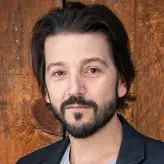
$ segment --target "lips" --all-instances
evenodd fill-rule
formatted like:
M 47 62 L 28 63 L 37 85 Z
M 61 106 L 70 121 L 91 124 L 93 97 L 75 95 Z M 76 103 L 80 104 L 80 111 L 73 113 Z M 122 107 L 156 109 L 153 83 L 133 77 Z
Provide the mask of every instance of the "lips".
M 65 108 L 68 109 L 72 108 L 70 109 L 76 108 L 74 109 L 81 108 L 91 108 L 89 106 L 83 105 L 69 105 Z

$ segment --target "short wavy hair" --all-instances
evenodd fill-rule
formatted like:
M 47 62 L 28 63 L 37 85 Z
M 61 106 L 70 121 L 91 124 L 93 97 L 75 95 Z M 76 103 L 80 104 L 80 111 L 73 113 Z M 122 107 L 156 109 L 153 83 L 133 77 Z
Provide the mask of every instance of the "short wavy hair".
M 123 109 L 127 107 L 129 101 L 133 101 L 134 97 L 129 93 L 130 88 L 135 76 L 135 70 L 131 58 L 131 54 L 129 46 L 129 40 L 125 29 L 123 25 L 119 19 L 110 9 L 105 6 L 96 4 L 97 5 L 85 5 L 79 2 L 67 2 L 63 8 L 56 8 L 52 9 L 38 20 L 35 25 L 32 32 L 31 46 L 32 64 L 33 73 L 36 78 L 41 92 L 44 97 L 46 93 L 45 72 L 45 60 L 44 47 L 45 41 L 48 36 L 53 36 L 59 33 L 65 32 L 74 33 L 102 32 L 108 39 L 109 46 L 111 47 L 112 51 L 113 58 L 118 72 L 121 77 L 125 80 L 127 89 L 127 94 L 123 97 L 118 99 L 117 108 L 119 109 Z

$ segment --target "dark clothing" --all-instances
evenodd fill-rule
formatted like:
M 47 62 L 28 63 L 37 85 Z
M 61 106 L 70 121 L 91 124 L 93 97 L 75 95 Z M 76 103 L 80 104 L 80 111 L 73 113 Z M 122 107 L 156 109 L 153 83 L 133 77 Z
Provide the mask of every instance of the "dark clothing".
M 137 132 L 123 117 L 119 115 L 119 118 L 122 124 L 123 128 L 123 137 L 118 157 L 117 162 L 116 164 L 164 164 L 164 144 L 160 141 L 149 138 Z M 36 151 L 20 159 L 17 163 L 18 164 L 59 164 L 69 143 L 69 137 L 67 137 L 67 138 L 50 145 L 46 147 Z

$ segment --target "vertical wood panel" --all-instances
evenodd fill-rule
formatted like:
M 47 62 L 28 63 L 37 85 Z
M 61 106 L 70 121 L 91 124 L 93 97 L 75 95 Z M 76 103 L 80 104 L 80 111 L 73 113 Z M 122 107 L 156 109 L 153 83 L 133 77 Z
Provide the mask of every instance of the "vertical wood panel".
M 57 5 L 61 5 L 60 0 L 26 0 L 23 1 L 19 0 L 11 0 L 13 1 L 5 0 L 1 0 L 0 3 L 0 13 L 2 18 L 1 23 L 1 27 L 2 29 L 0 33 L 0 59 L 2 59 L 0 62 L 0 74 L 31 74 L 31 71 L 29 63 L 30 58 L 29 57 L 29 39 L 34 22 L 44 13 L 48 11 L 51 7 L 53 7 Z
M 38 100 L 39 95 L 36 88 L 37 87 L 31 75 L 0 75 L 0 89 L 1 92 L 0 97 L 0 143 L 0 163 L 5 164 L 11 164 L 15 162 L 19 158 L 22 156 L 42 147 L 57 140 L 62 138 L 54 135 L 59 134 L 60 130 L 58 125 L 58 123 L 52 115 L 52 112 L 47 110 L 43 101 Z M 5 161 L 3 163 L 1 161 Z
M 138 6 L 137 27 L 138 25 L 136 36 L 136 45 L 137 51 L 135 55 L 136 65 L 138 73 L 137 80 L 137 100 L 138 120 L 138 129 L 143 133 L 154 138 L 158 138 L 159 139 L 164 140 L 164 109 L 163 111 L 164 103 L 164 61 L 164 19 L 164 0 L 138 0 Z
M 60 130 L 59 124 L 54 118 L 51 111 L 47 112 L 47 110 L 43 101 L 39 99 L 40 96 L 36 82 L 32 76 L 32 73 L 30 65 L 30 56 L 28 47 L 32 28 L 37 18 L 41 15 L 46 12 L 51 8 L 55 6 L 60 3 L 60 1 L 50 0 L 11 0 L 0 0 L 0 17 L 3 18 L 0 22 L 1 27 L 0 34 L 0 164 L 11 164 L 15 163 L 18 158 L 35 150 L 44 146 L 61 138 L 61 137 L 54 135 L 59 134 Z

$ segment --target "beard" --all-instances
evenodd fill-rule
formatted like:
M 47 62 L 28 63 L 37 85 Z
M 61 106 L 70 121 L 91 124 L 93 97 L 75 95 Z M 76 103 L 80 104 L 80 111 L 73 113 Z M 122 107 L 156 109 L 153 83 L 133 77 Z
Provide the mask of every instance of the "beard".
M 113 117 L 117 110 L 116 108 L 118 96 L 117 97 L 117 93 L 113 98 L 112 100 L 109 100 L 100 107 L 99 108 L 97 104 L 95 101 L 89 100 L 85 100 L 83 97 L 79 96 L 78 97 L 72 96 L 67 100 L 62 103 L 60 108 L 60 112 L 58 112 L 57 108 L 51 103 L 53 110 L 53 112 L 56 117 L 64 127 L 69 134 L 75 138 L 83 139 L 93 135 L 97 133 L 108 124 Z M 94 111 L 92 119 L 86 123 L 83 123 L 79 125 L 68 123 L 65 117 L 66 106 L 69 105 L 74 105 L 72 104 L 82 105 L 92 107 Z M 79 120 L 82 119 L 83 115 L 83 112 L 80 112 L 78 111 L 74 113 L 74 116 L 75 120 Z

